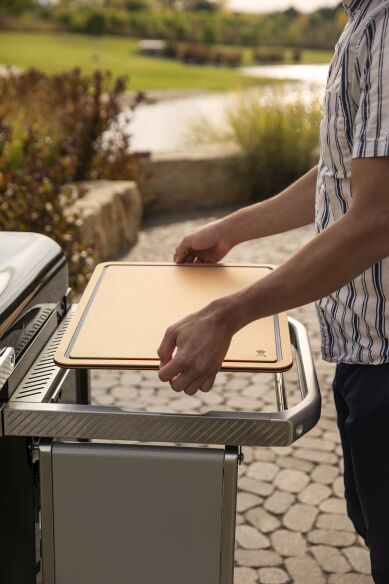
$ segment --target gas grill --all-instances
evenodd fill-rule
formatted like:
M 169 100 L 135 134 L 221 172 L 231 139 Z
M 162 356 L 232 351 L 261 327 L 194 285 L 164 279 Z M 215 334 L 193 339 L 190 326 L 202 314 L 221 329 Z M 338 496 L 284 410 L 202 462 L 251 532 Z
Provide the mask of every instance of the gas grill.
M 89 368 L 118 369 L 157 369 L 158 362 L 140 338 L 125 349 L 115 330 L 120 328 L 108 302 L 115 306 L 116 281 L 129 282 L 135 304 L 147 296 L 135 287 L 145 280 L 172 283 L 174 290 L 199 278 L 200 301 L 205 288 L 203 276 L 211 286 L 227 285 L 255 275 L 253 270 L 270 270 L 269 266 L 207 266 L 192 270 L 167 264 L 130 264 L 108 263 L 98 267 L 77 309 L 71 302 L 66 261 L 61 249 L 50 239 L 39 234 L 4 232 L 0 234 L 0 462 L 1 466 L 0 497 L 2 512 L 0 538 L 3 560 L 0 564 L 0 582 L 7 584 L 90 584 L 123 583 L 148 584 L 157 580 L 163 584 L 232 584 L 238 463 L 242 461 L 241 446 L 287 446 L 312 428 L 320 416 L 320 395 L 305 328 L 295 320 L 278 315 L 251 331 L 242 343 L 270 330 L 273 341 L 262 346 L 248 359 L 238 345 L 222 366 L 226 371 L 274 371 L 275 409 L 272 413 L 214 411 L 196 415 L 130 411 L 119 408 L 90 405 Z M 290 409 L 282 371 L 288 368 L 291 344 L 299 380 L 302 400 Z M 168 316 L 178 302 L 167 302 L 161 312 Z M 107 318 L 102 331 L 107 344 L 97 342 L 102 319 Z M 135 306 L 135 312 L 126 316 L 139 320 L 140 306 Z M 140 335 L 134 324 L 133 336 Z M 120 319 L 120 305 L 115 317 Z

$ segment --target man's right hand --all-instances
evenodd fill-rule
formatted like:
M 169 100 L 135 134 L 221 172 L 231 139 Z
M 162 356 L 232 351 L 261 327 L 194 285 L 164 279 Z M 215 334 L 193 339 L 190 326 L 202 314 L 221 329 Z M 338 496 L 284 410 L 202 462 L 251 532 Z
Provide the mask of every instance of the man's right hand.
M 196 229 L 183 239 L 176 249 L 174 256 L 174 261 L 179 264 L 182 263 L 215 263 L 221 260 L 230 250 L 234 245 L 227 221 L 221 219 Z

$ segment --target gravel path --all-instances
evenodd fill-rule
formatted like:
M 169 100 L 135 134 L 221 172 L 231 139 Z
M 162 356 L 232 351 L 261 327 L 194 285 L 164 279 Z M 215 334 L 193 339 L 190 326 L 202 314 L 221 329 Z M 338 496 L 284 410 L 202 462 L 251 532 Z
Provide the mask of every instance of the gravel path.
M 244 448 L 245 461 L 239 468 L 235 563 L 235 584 L 372 584 L 369 567 L 368 552 L 346 516 L 343 492 L 341 447 L 337 430 L 331 388 L 334 366 L 321 360 L 319 331 L 314 307 L 310 305 L 290 312 L 308 328 L 323 399 L 322 416 L 318 425 L 306 436 L 288 448 Z M 254 410 L 263 411 L 274 409 L 274 391 L 271 376 L 250 374 L 219 374 L 214 389 L 208 394 L 197 394 L 191 397 L 173 392 L 159 381 L 155 372 L 121 372 L 94 372 L 92 376 L 93 401 L 103 405 L 117 405 L 137 410 L 197 413 L 219 408 L 240 411 Z M 120 259 L 139 261 L 171 261 L 172 251 L 183 236 L 195 227 L 221 215 L 220 211 L 213 211 L 207 215 L 198 214 L 146 221 L 137 245 Z M 312 237 L 313 229 L 309 227 L 259 241 L 246 243 L 233 250 L 225 260 L 243 263 L 281 263 Z M 293 369 L 285 379 L 289 387 L 296 387 Z

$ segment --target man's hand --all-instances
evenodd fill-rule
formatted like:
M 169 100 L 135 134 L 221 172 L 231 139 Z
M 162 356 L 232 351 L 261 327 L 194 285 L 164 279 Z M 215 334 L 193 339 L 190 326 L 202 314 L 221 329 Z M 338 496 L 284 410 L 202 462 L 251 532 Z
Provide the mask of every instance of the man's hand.
M 234 245 L 227 221 L 222 219 L 201 227 L 195 230 L 183 239 L 176 249 L 173 260 L 177 263 L 215 263 L 221 260 L 230 250 Z
M 225 356 L 228 350 L 234 332 L 226 315 L 227 303 L 216 301 L 197 312 L 191 314 L 167 329 L 158 351 L 160 362 L 159 378 L 163 381 L 169 381 L 172 389 L 178 392 L 182 391 L 191 396 L 198 391 L 208 392 L 213 386 L 216 375 L 220 369 Z

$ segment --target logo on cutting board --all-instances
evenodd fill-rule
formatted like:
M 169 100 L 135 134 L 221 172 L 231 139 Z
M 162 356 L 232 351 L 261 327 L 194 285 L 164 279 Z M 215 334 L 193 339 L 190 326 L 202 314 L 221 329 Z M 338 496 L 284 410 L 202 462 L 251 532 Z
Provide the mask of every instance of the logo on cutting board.
M 266 351 L 261 349 L 256 351 L 258 357 L 266 357 Z

